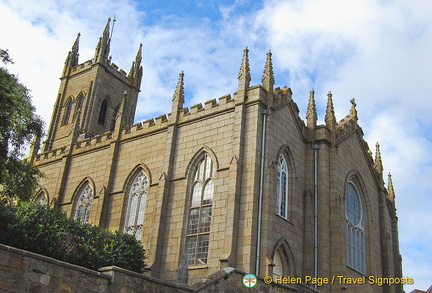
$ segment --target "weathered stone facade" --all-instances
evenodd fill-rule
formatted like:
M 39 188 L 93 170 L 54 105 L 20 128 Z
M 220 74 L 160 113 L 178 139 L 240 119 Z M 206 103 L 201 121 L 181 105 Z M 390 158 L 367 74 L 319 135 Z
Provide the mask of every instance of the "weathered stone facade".
M 390 177 L 387 189 L 384 185 L 379 145 L 374 159 L 359 127 L 354 100 L 349 115 L 337 123 L 334 115 L 332 97 L 330 92 L 324 125 L 318 125 L 313 90 L 310 94 L 306 124 L 299 116 L 299 111 L 289 87 L 275 88 L 271 56 L 268 52 L 261 85 L 250 86 L 248 52 L 245 48 L 238 78 L 238 88 L 235 93 L 188 108 L 184 107 L 183 72 L 174 93 L 171 113 L 132 125 L 142 73 L 140 49 L 128 75 L 111 63 L 109 57 L 109 22 L 93 59 L 78 65 L 78 38 L 67 59 L 47 139 L 41 152 L 34 146 L 30 157 L 46 176 L 40 181 L 41 195 L 74 217 L 78 217 L 81 206 L 88 217 L 83 220 L 112 230 L 139 231 L 137 237 L 145 247 L 151 276 L 172 282 L 177 281 L 179 264 L 183 255 L 187 254 L 190 285 L 228 266 L 261 276 L 272 275 L 331 278 L 335 276 L 358 278 L 363 276 L 402 277 L 393 186 Z M 347 286 L 354 292 L 402 292 L 402 286 L 350 285 L 337 283 L 321 285 L 320 292 L 332 292 Z M 139 186 L 143 188 L 140 199 L 144 206 L 137 216 L 138 225 L 129 224 L 132 198 Z M 84 186 L 90 186 L 92 193 L 86 205 L 78 206 Z M 139 173 L 143 181 L 136 181 Z

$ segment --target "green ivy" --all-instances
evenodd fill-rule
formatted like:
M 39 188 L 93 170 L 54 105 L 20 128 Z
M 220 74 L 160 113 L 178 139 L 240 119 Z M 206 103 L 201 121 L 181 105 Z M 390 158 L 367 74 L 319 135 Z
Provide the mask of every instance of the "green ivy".
M 95 270 L 105 266 L 117 266 L 140 273 L 144 271 L 144 250 L 141 244 L 131 235 L 121 233 L 117 231 L 114 233 L 98 227 L 80 223 L 67 217 L 64 213 L 55 208 L 47 208 L 37 204 L 27 203 L 22 203 L 18 205 L 0 205 L 0 243 L 48 256 L 60 260 Z

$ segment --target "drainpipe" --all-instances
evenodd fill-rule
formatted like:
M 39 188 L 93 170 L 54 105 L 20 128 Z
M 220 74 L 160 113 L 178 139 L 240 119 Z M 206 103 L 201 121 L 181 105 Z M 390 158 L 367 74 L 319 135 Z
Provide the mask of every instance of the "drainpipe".
M 318 151 L 320 147 L 316 144 L 313 144 L 314 156 L 314 277 L 318 279 Z M 313 289 L 317 290 L 317 285 L 315 284 Z
M 261 112 L 263 119 L 262 132 L 261 155 L 260 173 L 259 194 L 258 219 L 257 236 L 256 261 L 255 275 L 259 277 L 260 265 L 260 259 L 261 239 L 261 235 L 262 213 L 263 191 L 264 181 L 264 159 L 266 135 L 266 123 L 267 117 L 270 113 L 270 110 L 263 109 Z

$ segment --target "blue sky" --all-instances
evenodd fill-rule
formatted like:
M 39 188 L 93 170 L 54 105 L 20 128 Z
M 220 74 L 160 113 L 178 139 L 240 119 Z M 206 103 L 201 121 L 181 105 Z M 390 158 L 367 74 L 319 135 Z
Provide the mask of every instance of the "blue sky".
M 128 71 L 140 44 L 143 43 L 143 61 L 144 73 L 138 107 L 136 122 L 170 112 L 172 96 L 180 70 L 185 70 L 186 106 L 233 93 L 236 89 L 238 72 L 244 47 L 249 46 L 252 84 L 260 83 L 267 50 L 272 50 L 276 86 L 290 86 L 304 120 L 310 88 L 314 88 L 321 122 L 323 121 L 327 91 L 332 90 L 337 119 L 341 119 L 349 113 L 351 97 L 356 98 L 359 120 L 371 149 L 380 142 L 385 174 L 391 171 L 395 188 L 399 222 L 400 247 L 403 259 L 404 276 L 415 278 L 415 284 L 404 289 L 409 292 L 416 288 L 426 290 L 432 283 L 432 240 L 430 207 L 432 203 L 432 119 L 432 2 L 425 0 L 357 0 L 349 1 L 343 0 L 183 1 L 142 1 L 24 0 L 14 1 L 0 0 L 0 48 L 8 49 L 16 64 L 8 65 L 9 70 L 18 73 L 21 81 L 31 89 L 38 112 L 48 124 L 59 85 L 59 77 L 66 57 L 78 33 L 81 32 L 80 61 L 90 60 L 108 17 L 116 16 L 111 52 L 115 64 Z

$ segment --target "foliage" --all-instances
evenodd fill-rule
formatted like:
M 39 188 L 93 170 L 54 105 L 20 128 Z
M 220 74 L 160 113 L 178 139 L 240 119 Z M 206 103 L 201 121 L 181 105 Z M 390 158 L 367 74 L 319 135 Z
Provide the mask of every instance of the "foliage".
M 0 191 L 0 202 L 10 202 L 13 200 L 28 200 L 29 195 L 35 190 L 37 177 L 42 174 L 29 163 L 21 160 L 23 148 L 36 136 L 42 137 L 43 122 L 41 118 L 35 114 L 35 109 L 32 104 L 30 92 L 25 86 L 21 84 L 16 76 L 8 72 L 6 68 L 0 66 L 0 184 L 3 188 Z M 0 50 L 0 59 L 4 64 L 13 63 L 9 55 L 7 50 Z
M 4 50 L 0 49 L 0 57 L 1 61 L 5 64 L 9 63 L 13 63 L 13 62 L 9 55 L 8 50 Z
M 7 203 L 13 203 L 18 199 L 21 201 L 30 201 L 35 191 L 38 186 L 37 178 L 41 177 L 42 173 L 29 162 L 24 160 L 18 160 L 8 159 L 5 164 L 4 173 L 5 174 L 2 189 L 0 192 L 0 202 Z
M 0 243 L 41 254 L 91 269 L 96 270 L 101 267 L 114 265 L 137 272 L 143 272 L 144 266 L 144 250 L 140 243 L 131 235 L 118 232 L 113 233 L 107 230 L 86 224 L 82 224 L 69 218 L 62 212 L 57 209 L 50 209 L 37 204 L 23 203 L 17 205 L 0 205 Z

